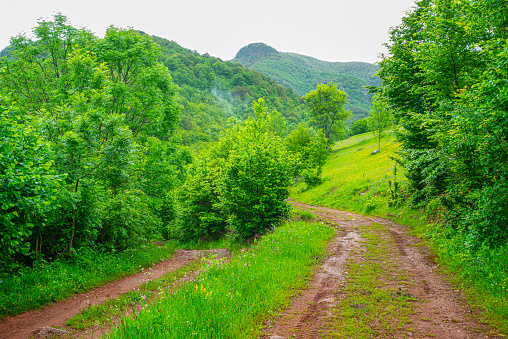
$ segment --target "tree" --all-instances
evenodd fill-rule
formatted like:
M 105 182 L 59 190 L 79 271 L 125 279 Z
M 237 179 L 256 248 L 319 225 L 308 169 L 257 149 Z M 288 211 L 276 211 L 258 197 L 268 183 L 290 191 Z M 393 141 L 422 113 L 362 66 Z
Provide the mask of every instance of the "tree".
M 294 167 L 294 159 L 282 146 L 282 140 L 270 131 L 275 112 L 269 113 L 264 105 L 264 98 L 252 103 L 255 116 L 242 124 L 228 131 L 225 140 L 229 148 L 227 157 L 225 161 L 219 187 L 221 206 L 230 215 L 229 220 L 233 228 L 241 238 L 248 238 L 257 234 L 261 234 L 272 228 L 289 215 L 289 207 L 285 199 L 289 198 L 289 188 Z
M 371 115 L 368 119 L 368 124 L 371 131 L 375 132 L 378 138 L 378 153 L 380 150 L 380 144 L 383 133 L 392 125 L 393 120 L 390 107 L 386 101 L 379 94 L 375 94 L 373 99 L 373 103 L 371 111 Z
M 316 89 L 302 96 L 308 109 L 310 117 L 309 121 L 315 127 L 323 132 L 327 140 L 327 144 L 330 145 L 340 133 L 339 127 L 342 127 L 342 123 L 352 114 L 350 112 L 345 110 L 344 106 L 346 103 L 347 97 L 346 93 L 338 89 L 334 83 L 330 83 L 328 84 L 318 84 Z
M 21 254 L 28 255 L 32 249 L 28 241 L 36 225 L 44 214 L 56 206 L 52 205 L 59 193 L 60 177 L 55 174 L 52 168 L 53 163 L 49 155 L 49 147 L 31 125 L 21 123 L 21 118 L 17 109 L 8 99 L 0 97 L 0 251 L 0 264 L 4 267 L 9 264 L 15 254 Z M 35 251 L 39 251 L 39 246 L 35 246 Z
M 298 159 L 298 164 L 297 171 L 294 176 L 302 175 L 306 183 L 310 186 L 314 186 L 321 183 L 321 170 L 329 155 L 329 148 L 325 137 L 323 133 L 305 125 L 306 124 L 300 124 L 297 129 L 293 130 L 285 139 L 284 142 L 287 149 Z
M 73 248 L 112 238 L 113 247 L 126 248 L 120 242 L 125 240 L 127 245 L 136 243 L 136 239 L 129 239 L 111 234 L 107 228 L 146 238 L 142 228 L 135 229 L 139 224 L 131 221 L 141 219 L 160 225 L 157 215 L 162 216 L 162 201 L 167 202 L 168 191 L 173 188 L 179 165 L 172 156 L 176 151 L 172 139 L 179 117 L 179 108 L 175 100 L 177 87 L 173 83 L 168 70 L 157 61 L 160 50 L 151 38 L 131 29 L 108 28 L 104 38 L 99 39 L 87 30 L 72 27 L 65 16 L 57 13 L 53 21 L 40 20 L 31 37 L 21 35 L 11 40 L 10 58 L 0 58 L 0 91 L 10 93 L 18 104 L 24 120 L 33 124 L 48 143 L 53 155 L 53 167 L 57 173 L 66 176 L 59 197 L 60 210 L 49 214 L 43 231 L 53 244 L 50 250 L 59 253 L 72 252 Z M 114 204 L 118 207 L 116 220 L 106 217 L 101 213 Z M 159 155 L 163 157 L 163 162 L 152 159 Z M 165 187 L 157 183 L 160 178 Z M 137 206 L 134 210 L 129 204 Z
M 369 132 L 368 119 L 369 118 L 364 118 L 352 122 L 350 129 L 350 134 L 351 136 L 364 133 Z

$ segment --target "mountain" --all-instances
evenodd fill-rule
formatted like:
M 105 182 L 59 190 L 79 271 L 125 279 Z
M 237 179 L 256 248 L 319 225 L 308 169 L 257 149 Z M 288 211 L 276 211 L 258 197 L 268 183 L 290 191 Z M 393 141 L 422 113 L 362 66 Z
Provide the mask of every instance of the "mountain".
M 362 62 L 328 62 L 300 54 L 280 52 L 274 48 L 263 43 L 254 43 L 241 48 L 232 61 L 239 63 L 250 69 L 256 70 L 268 76 L 280 84 L 291 89 L 300 96 L 314 89 L 318 83 L 334 82 L 348 94 L 349 109 L 353 111 L 353 119 L 358 119 L 367 115 L 371 104 L 371 97 L 363 86 L 379 85 L 380 79 L 374 76 L 378 69 L 378 65 Z
M 178 101 L 182 108 L 181 115 L 181 130 L 183 143 L 189 145 L 204 141 L 215 140 L 226 125 L 229 118 L 244 120 L 252 114 L 251 103 L 261 97 L 265 97 L 265 104 L 270 110 L 275 109 L 286 119 L 288 131 L 305 119 L 304 109 L 299 97 L 291 88 L 285 87 L 277 83 L 269 77 L 257 71 L 245 67 L 240 64 L 213 57 L 207 54 L 203 55 L 185 48 L 173 41 L 158 37 L 152 36 L 156 43 L 161 46 L 161 55 L 159 59 L 171 72 L 173 80 L 179 87 Z

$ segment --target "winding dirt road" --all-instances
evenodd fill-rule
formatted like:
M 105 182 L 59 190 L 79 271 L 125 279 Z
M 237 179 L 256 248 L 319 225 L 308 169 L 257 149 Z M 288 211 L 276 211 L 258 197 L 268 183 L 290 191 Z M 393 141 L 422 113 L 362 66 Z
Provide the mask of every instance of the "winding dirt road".
M 386 281 L 386 287 L 393 290 L 394 295 L 402 293 L 413 298 L 411 303 L 412 311 L 408 324 L 389 333 L 373 325 L 373 338 L 440 338 L 444 339 L 499 338 L 488 326 L 480 322 L 478 314 L 468 306 L 462 293 L 447 283 L 427 250 L 418 244 L 422 241 L 408 234 L 408 229 L 389 220 L 375 217 L 369 217 L 327 208 L 311 206 L 292 201 L 293 205 L 299 209 L 310 210 L 323 221 L 337 225 L 337 234 L 327 256 L 323 261 L 308 289 L 293 300 L 291 305 L 267 325 L 261 338 L 266 339 L 310 338 L 343 338 L 339 330 L 331 330 L 336 317 L 338 304 L 346 297 L 347 277 L 347 264 L 351 259 L 361 263 L 365 256 L 365 241 L 361 233 L 362 226 L 381 223 L 383 230 L 380 235 L 392 249 L 389 255 L 390 265 L 407 276 L 408 282 L 401 286 L 394 282 Z M 365 308 L 366 304 L 358 304 L 356 308 Z
M 335 324 L 346 299 L 346 304 L 361 311 L 367 308 L 367 303 L 349 304 L 348 286 L 354 277 L 347 269 L 353 264 L 361 266 L 368 258 L 366 230 L 375 231 L 386 247 L 384 256 L 374 259 L 380 267 L 385 280 L 383 288 L 393 292 L 393 297 L 410 296 L 411 310 L 408 321 L 387 331 L 386 327 L 378 326 L 383 319 L 371 324 L 372 338 L 437 338 L 448 339 L 501 338 L 491 328 L 480 322 L 478 314 L 468 306 L 462 293 L 446 282 L 430 254 L 420 245 L 420 240 L 409 235 L 407 228 L 384 218 L 369 217 L 327 208 L 306 205 L 291 201 L 299 209 L 311 210 L 320 220 L 335 225 L 337 234 L 308 288 L 293 300 L 290 306 L 266 325 L 261 339 L 317 338 L 352 338 L 357 336 L 345 336 Z M 149 279 L 155 279 L 183 267 L 198 258 L 209 254 L 203 251 L 178 250 L 174 256 L 138 274 L 124 278 L 101 287 L 72 297 L 43 308 L 0 320 L 0 339 L 8 339 L 40 337 L 40 329 L 47 327 L 66 328 L 65 323 L 82 309 L 110 298 L 114 298 L 141 285 Z M 407 281 L 392 279 L 391 275 L 404 275 Z M 372 291 L 359 291 L 369 296 Z M 77 333 L 86 337 L 89 334 Z M 373 228 L 368 225 L 379 225 Z

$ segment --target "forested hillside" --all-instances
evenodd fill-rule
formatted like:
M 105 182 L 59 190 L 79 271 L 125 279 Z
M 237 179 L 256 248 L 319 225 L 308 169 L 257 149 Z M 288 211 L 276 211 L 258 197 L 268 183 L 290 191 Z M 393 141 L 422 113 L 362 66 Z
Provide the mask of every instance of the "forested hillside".
M 318 83 L 324 83 L 333 82 L 338 84 L 339 88 L 348 94 L 348 109 L 352 111 L 354 121 L 367 116 L 371 103 L 371 96 L 363 86 L 375 85 L 379 84 L 379 79 L 373 76 L 379 68 L 375 65 L 363 62 L 327 62 L 299 54 L 279 52 L 275 49 L 262 43 L 254 43 L 240 49 L 233 61 L 240 63 L 246 67 L 257 70 L 273 79 L 278 83 L 294 90 L 298 95 L 302 95 L 314 89 Z
M 182 107 L 181 116 L 181 133 L 184 144 L 192 144 L 199 141 L 205 141 L 216 140 L 220 132 L 227 124 L 228 118 L 235 118 L 241 121 L 252 115 L 251 103 L 259 98 L 264 97 L 266 105 L 269 109 L 275 109 L 286 119 L 288 131 L 304 119 L 304 112 L 298 96 L 290 89 L 278 84 L 267 76 L 254 70 L 250 70 L 237 63 L 226 61 L 207 55 L 202 55 L 184 48 L 172 41 L 157 37 L 152 37 L 161 47 L 161 54 L 159 59 L 171 72 L 173 80 L 180 88 L 177 98 L 178 102 Z

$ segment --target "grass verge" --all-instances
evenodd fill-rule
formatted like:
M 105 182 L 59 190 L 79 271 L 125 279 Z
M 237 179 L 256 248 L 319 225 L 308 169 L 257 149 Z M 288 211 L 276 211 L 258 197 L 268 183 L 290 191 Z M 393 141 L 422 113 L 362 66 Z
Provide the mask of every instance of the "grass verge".
M 272 233 L 265 236 L 249 250 L 237 255 L 226 265 L 220 260 L 197 275 L 195 279 L 173 293 L 169 293 L 144 309 L 138 314 L 123 319 L 119 328 L 109 338 L 250 338 L 259 335 L 264 320 L 288 303 L 289 297 L 297 293 L 305 284 L 307 279 L 313 272 L 318 257 L 325 253 L 328 241 L 335 235 L 335 231 L 330 227 L 321 223 L 291 222 L 278 228 Z
M 323 334 L 324 338 L 393 338 L 395 332 L 404 328 L 410 323 L 409 315 L 413 313 L 411 301 L 415 300 L 413 296 L 397 288 L 402 284 L 407 284 L 407 276 L 404 271 L 400 270 L 395 262 L 391 262 L 394 245 L 393 240 L 381 236 L 386 230 L 385 226 L 377 224 L 360 226 L 364 247 L 353 250 L 357 252 L 350 256 L 347 263 L 347 271 L 345 295 L 334 310 L 333 316 L 327 329 Z
M 112 319 L 117 318 L 129 312 L 132 314 L 138 310 L 143 308 L 155 298 L 163 294 L 165 290 L 175 287 L 180 281 L 197 274 L 199 269 L 205 264 L 208 259 L 203 257 L 203 259 L 195 261 L 180 269 L 169 273 L 158 279 L 149 281 L 143 284 L 137 289 L 128 292 L 114 299 L 110 299 L 103 303 L 92 305 L 82 311 L 68 321 L 67 325 L 80 330 L 95 326 L 103 326 L 111 322 Z
M 383 139 L 380 153 L 372 155 L 372 150 L 377 149 L 376 138 L 370 133 L 366 133 L 335 143 L 331 156 L 323 168 L 323 183 L 317 187 L 309 189 L 301 183 L 293 188 L 291 197 L 300 202 L 339 209 L 364 214 L 369 214 L 392 219 L 397 222 L 411 227 L 414 235 L 425 239 L 425 242 L 438 257 L 437 261 L 455 284 L 467 294 L 469 302 L 475 307 L 481 310 L 483 319 L 505 334 L 508 334 L 508 259 L 508 244 L 497 248 L 482 248 L 473 252 L 464 245 L 469 241 L 459 234 L 451 237 L 443 233 L 441 225 L 443 212 L 437 200 L 430 201 L 424 209 L 414 209 L 404 202 L 404 186 L 407 182 L 401 170 L 394 174 L 395 161 L 390 158 L 395 156 L 400 146 L 391 135 Z M 394 191 L 396 181 L 399 190 Z M 395 202 L 393 192 L 399 200 Z
M 105 284 L 127 275 L 133 274 L 170 256 L 174 251 L 167 248 L 158 248 L 150 245 L 139 249 L 126 251 L 114 254 L 91 251 L 81 251 L 71 260 L 46 263 L 38 267 L 21 269 L 15 276 L 5 277 L 0 281 L 0 316 L 15 315 L 25 311 L 35 309 L 70 296 Z

